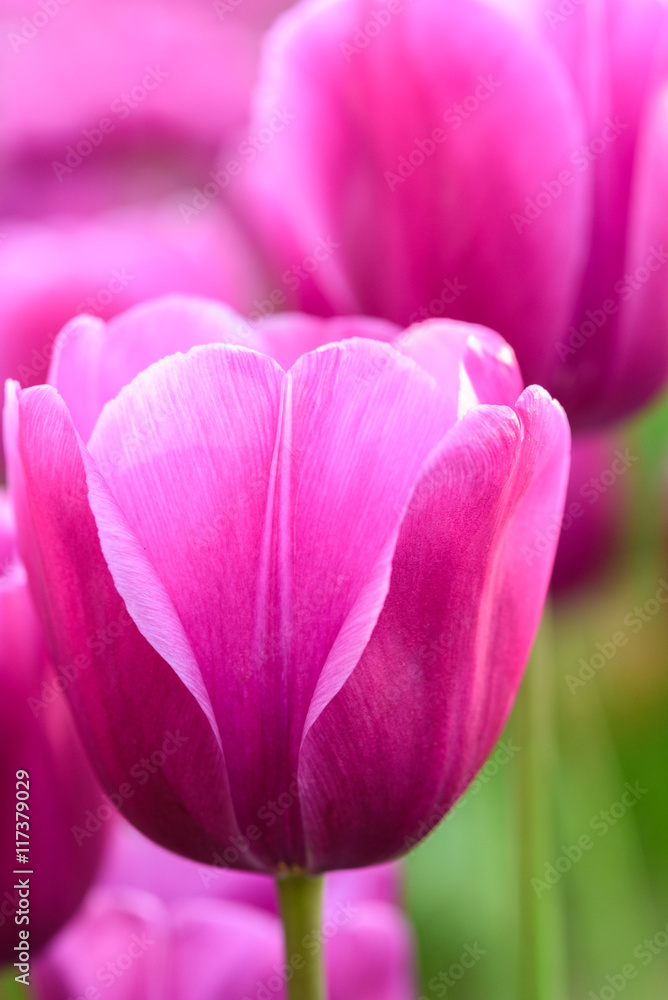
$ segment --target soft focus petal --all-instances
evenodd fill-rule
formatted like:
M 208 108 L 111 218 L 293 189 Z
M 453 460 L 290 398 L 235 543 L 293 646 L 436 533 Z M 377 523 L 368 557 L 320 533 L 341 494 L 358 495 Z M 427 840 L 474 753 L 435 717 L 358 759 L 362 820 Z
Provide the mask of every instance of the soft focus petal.
M 554 544 L 535 546 L 539 534 L 553 518 L 560 519 L 568 469 L 568 427 L 562 410 L 535 387 L 521 396 L 515 413 L 505 408 L 479 408 L 458 423 L 427 464 L 408 508 L 394 556 L 389 594 L 370 643 L 345 686 L 330 700 L 304 740 L 299 776 L 310 789 L 304 816 L 312 868 L 341 866 L 400 853 L 412 845 L 417 828 L 434 826 L 468 784 L 489 753 L 508 715 L 538 624 L 553 562 Z
M 572 311 L 584 257 L 590 178 L 583 173 L 562 188 L 557 210 L 540 212 L 532 221 L 521 222 L 528 200 L 546 196 L 544 186 L 568 167 L 571 154 L 584 140 L 584 123 L 572 83 L 547 44 L 530 36 L 511 19 L 474 0 L 447 3 L 419 0 L 396 9 L 367 0 L 321 1 L 298 5 L 277 24 L 266 48 L 253 128 L 275 125 L 277 108 L 292 115 L 249 173 L 249 209 L 282 269 L 299 266 L 324 239 L 333 250 L 296 292 L 300 307 L 315 313 L 366 312 L 406 325 L 422 317 L 447 315 L 491 326 L 513 343 L 526 379 L 541 381 Z
M 619 446 L 619 441 L 609 434 L 583 434 L 574 438 L 570 473 L 563 520 L 551 583 L 552 592 L 562 594 L 588 581 L 606 566 L 614 553 L 619 534 L 629 484 L 626 476 L 637 460 L 631 449 Z
M 638 153 L 638 163 L 633 194 L 631 222 L 621 287 L 622 302 L 610 384 L 612 401 L 607 409 L 615 416 L 624 416 L 640 407 L 664 385 L 668 371 L 668 236 L 668 34 L 667 30 L 663 77 L 649 104 L 643 126 Z
M 17 869 L 25 871 L 30 885 L 30 945 L 34 955 L 74 913 L 93 879 L 105 844 L 105 834 L 77 843 L 71 829 L 86 809 L 98 804 L 100 792 L 81 747 L 67 703 L 57 686 L 42 631 L 32 604 L 23 567 L 18 563 L 10 531 L 6 497 L 0 492 L 0 632 L 0 793 L 4 807 L 0 827 L 2 907 L 0 913 L 0 963 L 17 961 L 18 928 L 14 920 L 19 905 Z M 13 812 L 16 794 L 29 807 L 22 816 Z M 18 845 L 28 847 L 27 863 L 22 866 L 16 854 Z M 29 779 L 17 785 L 17 771 L 26 771 Z
M 4 169 L 0 212 L 33 215 L 73 209 L 82 212 L 169 191 L 192 178 L 206 180 L 219 142 L 245 121 L 257 57 L 258 35 L 238 17 L 219 18 L 212 4 L 130 0 L 89 0 L 81 7 L 60 3 L 45 29 L 32 26 L 38 6 L 14 12 L 5 5 L 0 24 L 5 41 L 0 59 L 0 89 L 4 98 L 2 152 Z
M 84 312 L 107 319 L 148 298 L 174 292 L 204 295 L 223 300 L 245 312 L 260 284 L 259 268 L 251 250 L 237 226 L 221 211 L 213 209 L 188 227 L 163 208 L 115 211 L 86 222 L 70 221 L 13 224 L 6 227 L 5 237 L 0 243 L 0 379 L 15 378 L 25 386 L 45 381 L 57 331 L 72 317 Z

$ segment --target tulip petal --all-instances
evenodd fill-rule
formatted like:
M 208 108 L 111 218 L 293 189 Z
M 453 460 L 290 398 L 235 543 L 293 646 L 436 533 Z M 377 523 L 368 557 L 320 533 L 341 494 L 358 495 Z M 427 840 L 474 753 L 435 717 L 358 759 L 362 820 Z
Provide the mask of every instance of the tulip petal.
M 542 545 L 544 531 L 560 520 L 568 472 L 568 427 L 562 409 L 535 386 L 522 395 L 514 412 L 504 407 L 481 407 L 466 414 L 429 459 L 409 505 L 393 558 L 391 586 L 372 638 L 346 683 L 325 707 L 304 738 L 299 774 L 308 792 L 302 805 L 311 869 L 343 867 L 402 853 L 444 815 L 474 776 L 497 739 L 509 711 L 538 625 L 554 556 L 554 545 Z
M 447 3 L 419 0 L 398 7 L 370 0 L 300 3 L 279 21 L 269 37 L 256 98 L 254 129 L 276 122 L 277 109 L 292 116 L 248 172 L 248 211 L 282 268 L 305 259 L 325 236 L 339 246 L 299 286 L 294 299 L 304 311 L 320 313 L 368 313 L 406 325 L 423 316 L 449 316 L 488 325 L 513 343 L 526 378 L 540 382 L 572 311 L 583 264 L 591 182 L 586 173 L 572 174 L 568 185 L 556 181 L 585 137 L 584 121 L 571 80 L 548 45 L 530 36 L 510 18 L 475 0 Z M 559 189 L 557 208 L 543 185 Z
M 273 357 L 286 370 L 292 367 L 300 356 L 327 344 L 357 337 L 362 337 L 389 343 L 399 336 L 401 329 L 394 324 L 373 318 L 352 316 L 326 319 L 299 313 L 281 313 L 261 320 L 257 325 L 257 332 L 261 342 L 261 350 Z
M 398 908 L 380 903 L 367 903 L 355 908 L 355 914 L 328 943 L 327 956 L 328 983 L 332 1000 L 414 1000 L 416 993 L 415 975 L 413 965 L 414 942 L 407 919 Z
M 86 442 L 105 403 L 112 399 L 138 374 L 160 359 L 179 352 L 185 353 L 193 347 L 216 342 L 241 344 L 259 349 L 259 342 L 250 323 L 221 303 L 190 296 L 172 295 L 138 305 L 106 323 L 88 316 L 79 317 L 66 325 L 57 338 L 48 381 L 55 386 L 67 404 L 78 432 Z
M 484 327 L 447 320 L 431 320 L 410 328 L 394 345 L 404 354 L 412 358 L 425 370 L 435 378 L 445 393 L 456 405 L 456 417 L 460 418 L 469 409 L 481 403 L 513 405 L 524 388 L 521 374 L 513 350 L 500 335 Z
M 83 444 L 77 436 L 64 404 L 51 387 L 37 387 L 14 394 L 14 404 L 9 406 L 7 425 L 17 425 L 16 447 L 11 450 L 10 480 L 16 504 L 19 538 L 64 687 L 75 709 L 84 742 L 104 787 L 133 823 L 160 844 L 200 860 L 210 860 L 225 837 L 239 834 L 229 796 L 225 763 L 216 736 L 185 663 L 179 675 L 142 636 L 117 589 L 101 550 L 96 523 L 89 507 Z M 160 624 L 178 644 L 177 619 L 162 604 Z M 154 586 L 145 603 L 150 606 L 157 590 L 146 573 L 142 573 L 144 587 Z M 80 837 L 95 835 L 84 828 L 88 818 L 82 815 Z M 199 777 L 204 767 L 211 776 L 204 787 Z M 92 493 L 100 479 L 89 471 Z M 120 517 L 114 526 L 123 531 Z M 127 531 L 117 543 L 127 542 Z

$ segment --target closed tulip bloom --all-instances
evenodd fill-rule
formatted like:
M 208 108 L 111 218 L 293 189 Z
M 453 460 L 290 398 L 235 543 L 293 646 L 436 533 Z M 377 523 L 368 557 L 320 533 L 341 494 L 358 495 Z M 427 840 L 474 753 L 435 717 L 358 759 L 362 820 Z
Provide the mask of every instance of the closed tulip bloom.
M 445 315 L 494 327 L 514 346 L 525 380 L 545 385 L 564 405 L 576 428 L 608 422 L 637 408 L 662 386 L 668 375 L 668 245 L 665 36 L 668 13 L 660 0 L 613 0 L 577 5 L 565 16 L 548 0 L 418 0 L 402 5 L 371 0 L 312 1 L 297 5 L 276 24 L 267 43 L 255 105 L 254 129 L 266 125 L 276 106 L 289 106 L 295 118 L 246 174 L 246 208 L 275 262 L 277 278 L 293 306 L 324 315 L 363 312 L 404 324 L 421 317 Z M 322 239 L 333 249 L 316 253 Z
M 538 543 L 548 525 L 561 516 L 569 459 L 569 429 L 562 409 L 540 388 L 523 389 L 514 356 L 499 336 L 483 328 L 443 322 L 425 323 L 402 334 L 388 324 L 356 318 L 329 322 L 289 316 L 247 329 L 231 311 L 195 300 L 167 300 L 135 309 L 108 324 L 84 319 L 78 337 L 65 330 L 50 375 L 56 387 L 8 388 L 6 436 L 23 552 L 61 663 L 88 652 L 91 635 L 108 638 L 68 691 L 89 752 L 107 790 L 133 784 L 121 807 L 128 819 L 156 842 L 196 860 L 263 872 L 319 871 L 368 865 L 398 856 L 436 824 L 466 788 L 492 748 L 507 718 L 540 617 L 554 552 Z M 82 399 L 85 371 L 92 392 Z
M 72 836 L 71 826 L 78 814 L 94 803 L 101 794 L 78 739 L 67 703 L 49 661 L 46 645 L 29 593 L 24 569 L 17 558 L 12 513 L 4 491 L 0 491 L 0 763 L 0 788 L 3 805 L 0 839 L 2 850 L 0 897 L 0 964 L 18 962 L 15 946 L 19 943 L 19 930 L 27 930 L 30 954 L 35 955 L 75 912 L 93 879 L 106 840 L 103 833 L 80 847 Z M 29 888 L 27 922 L 21 897 L 26 898 L 25 887 Z M 20 861 L 17 851 L 26 845 L 25 862 Z M 17 793 L 20 806 L 16 813 Z
M 166 905 L 159 897 L 129 887 L 93 891 L 80 915 L 51 946 L 36 968 L 37 1000 L 63 1000 L 68 996 L 86 996 L 86 990 L 95 990 L 115 1000 L 144 1000 L 150 996 L 166 1000 L 239 1000 L 245 997 L 286 997 L 286 977 L 293 974 L 289 961 L 299 961 L 299 953 L 283 956 L 283 932 L 278 916 L 261 909 L 199 896 Z M 413 939 L 405 918 L 398 908 L 385 903 L 346 900 L 327 910 L 321 940 L 325 949 L 330 1000 L 413 1000 L 416 994 L 413 966 Z M 305 942 L 304 954 L 321 946 L 317 938 Z

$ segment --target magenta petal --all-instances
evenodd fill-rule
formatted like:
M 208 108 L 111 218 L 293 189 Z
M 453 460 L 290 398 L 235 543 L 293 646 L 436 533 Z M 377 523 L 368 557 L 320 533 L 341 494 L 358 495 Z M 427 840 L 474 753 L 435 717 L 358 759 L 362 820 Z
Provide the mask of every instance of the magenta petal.
M 458 418 L 474 406 L 483 403 L 513 405 L 523 390 L 524 385 L 514 351 L 500 335 L 484 327 L 447 320 L 431 320 L 412 327 L 395 342 L 395 346 L 404 354 L 414 359 L 421 367 L 435 378 L 448 398 L 452 400 L 454 414 Z
M 328 942 L 327 953 L 328 983 L 332 1000 L 414 1000 L 417 992 L 413 964 L 414 941 L 408 922 L 401 911 L 396 907 L 380 903 L 367 903 L 360 906 L 342 906 L 341 914 L 353 911 L 352 919 Z
M 123 313 L 105 325 L 101 320 L 86 316 L 79 317 L 68 324 L 58 336 L 48 379 L 67 403 L 75 426 L 83 439 L 87 441 L 104 405 L 137 375 L 156 361 L 178 352 L 185 353 L 193 347 L 216 342 L 242 344 L 249 347 L 258 347 L 258 342 L 250 323 L 221 303 L 188 296 L 174 295 L 143 303 Z
M 187 357 L 175 356 L 146 371 L 105 408 L 89 446 L 135 539 L 131 561 L 116 516 L 103 511 L 91 484 L 91 500 L 113 577 L 139 626 L 164 656 L 168 654 L 142 608 L 146 587 L 132 569 L 144 551 L 177 612 L 202 675 L 218 722 L 241 828 L 262 824 L 269 854 L 303 863 L 298 806 L 287 812 L 285 822 L 277 824 L 270 804 L 281 794 L 295 800 L 298 747 L 316 683 L 329 697 L 350 671 L 368 639 L 387 587 L 389 564 L 386 556 L 415 476 L 425 456 L 450 427 L 444 397 L 434 382 L 411 362 L 378 342 L 357 340 L 327 347 L 303 357 L 287 376 L 267 356 L 222 346 L 195 349 Z M 378 449 L 380 434 L 393 441 L 393 448 Z
M 614 417 L 625 416 L 641 406 L 664 385 L 668 371 L 668 204 L 668 29 L 665 44 L 667 49 L 661 74 L 648 103 L 637 155 L 637 167 L 633 191 L 631 222 L 621 287 L 622 301 L 609 397 L 613 402 L 609 408 Z
M 292 116 L 248 174 L 248 207 L 277 261 L 277 272 L 307 258 L 324 238 L 334 249 L 296 290 L 295 302 L 306 311 L 322 313 L 368 313 L 406 325 L 424 315 L 472 320 L 498 330 L 514 344 L 526 378 L 541 382 L 573 308 L 586 250 L 590 178 L 578 173 L 561 191 L 557 208 L 526 220 L 527 200 L 547 196 L 544 186 L 569 167 L 571 154 L 585 139 L 584 121 L 571 80 L 549 47 L 488 4 L 470 0 L 449 3 L 417 0 L 396 10 L 372 0 L 346 0 L 336 3 L 301 3 L 282 18 L 268 38 L 256 101 L 255 130 L 275 120 L 277 109 Z M 379 27 L 367 36 L 361 27 L 368 23 Z
M 260 349 L 273 357 L 286 370 L 293 366 L 300 356 L 326 344 L 357 337 L 367 338 L 389 343 L 400 335 L 400 328 L 394 324 L 373 318 L 352 316 L 326 319 L 299 313 L 280 313 L 259 321 L 256 328 L 261 344 Z
M 497 739 L 509 711 L 539 622 L 555 549 L 544 544 L 544 531 L 560 521 L 568 471 L 569 431 L 563 411 L 535 386 L 524 393 L 513 412 L 506 408 L 480 407 L 459 421 L 425 466 L 404 520 L 394 556 L 389 593 L 370 642 L 347 682 L 325 707 L 304 740 L 299 775 L 309 792 L 302 809 L 312 869 L 350 866 L 402 853 L 442 817 L 474 776 Z
M 19 536 L 65 689 L 76 711 L 84 741 L 105 789 L 133 822 L 149 836 L 169 848 L 208 861 L 226 838 L 238 833 L 229 796 L 224 759 L 210 721 L 177 674 L 140 633 L 114 583 L 101 549 L 98 529 L 89 506 L 82 447 L 64 405 L 51 387 L 39 387 L 19 393 L 15 413 L 9 408 L 7 425 L 17 424 L 17 447 L 11 450 L 10 476 L 16 504 Z M 157 614 L 155 628 L 166 634 L 165 646 L 183 644 L 173 611 L 163 602 L 158 616 L 155 583 L 144 570 L 145 603 Z M 133 543 L 119 517 L 112 526 L 119 531 L 118 546 L 129 549 Z M 88 456 L 91 494 L 102 491 L 101 479 Z M 160 767 L 146 767 L 155 753 Z M 187 683 L 189 668 L 185 663 L 180 673 Z M 203 768 L 207 770 L 207 783 L 200 781 Z

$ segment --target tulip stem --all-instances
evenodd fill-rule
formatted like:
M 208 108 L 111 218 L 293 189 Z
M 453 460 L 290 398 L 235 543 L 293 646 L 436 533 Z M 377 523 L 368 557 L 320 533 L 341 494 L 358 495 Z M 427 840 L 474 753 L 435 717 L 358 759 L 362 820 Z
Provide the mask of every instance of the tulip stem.
M 520 919 L 519 934 L 519 997 L 523 1000 L 561 1000 L 566 994 L 566 974 L 563 932 L 561 887 L 546 876 L 547 868 L 557 858 L 556 801 L 558 791 L 557 754 L 557 710 L 556 706 L 553 625 L 549 604 L 546 609 L 517 702 L 514 720 L 521 752 L 518 758 L 518 828 L 517 832 Z
M 292 970 L 287 986 L 289 1000 L 326 1000 L 321 925 L 322 896 L 323 878 L 298 875 L 277 878 L 282 918 L 285 932 L 285 958 L 287 970 Z

